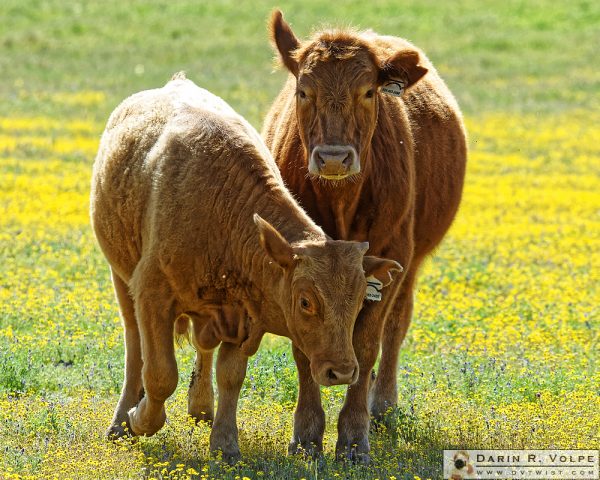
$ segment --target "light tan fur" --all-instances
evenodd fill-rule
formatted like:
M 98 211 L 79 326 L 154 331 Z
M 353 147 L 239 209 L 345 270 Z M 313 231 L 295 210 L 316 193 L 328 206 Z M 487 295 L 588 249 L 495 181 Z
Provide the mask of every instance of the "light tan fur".
M 369 253 L 395 259 L 406 267 L 403 279 L 380 302 L 366 305 L 361 312 L 354 331 L 354 345 L 360 368 L 359 382 L 350 388 L 338 422 L 338 455 L 368 460 L 369 396 L 371 413 L 378 419 L 397 403 L 396 371 L 399 348 L 408 328 L 412 312 L 415 277 L 422 261 L 440 242 L 451 224 L 460 203 L 466 164 L 466 139 L 461 114 L 454 98 L 423 52 L 405 40 L 372 32 L 326 30 L 301 43 L 278 11 L 274 11 L 270 23 L 271 39 L 290 75 L 264 121 L 263 137 L 276 160 L 286 184 L 314 220 L 333 238 L 370 242 Z M 311 404 L 318 403 L 318 389 L 297 357 L 301 385 L 292 446 L 305 436 L 306 417 L 315 416 Z M 400 81 L 405 87 L 401 98 L 383 94 L 383 87 L 392 80 Z M 370 374 L 381 346 L 382 354 L 377 380 L 372 384 Z
M 198 352 L 190 389 L 189 412 L 200 419 L 213 419 L 212 350 L 221 343 L 217 361 L 218 406 L 211 435 L 211 450 L 220 450 L 227 459 L 238 458 L 236 408 L 249 354 L 254 354 L 265 331 L 285 336 L 309 359 L 309 369 L 314 381 L 323 384 L 356 382 L 357 364 L 352 345 L 352 331 L 366 291 L 365 273 L 387 278 L 400 267 L 393 261 L 363 256 L 369 245 L 353 242 L 330 240 L 296 203 L 285 187 L 273 159 L 255 130 L 223 101 L 178 74 L 164 88 L 140 92 L 125 100 L 112 114 L 103 135 L 94 167 L 91 196 L 91 218 L 98 242 L 109 263 L 125 326 L 126 354 L 125 383 L 108 434 L 124 435 L 124 423 L 132 434 L 154 434 L 165 422 L 164 401 L 175 391 L 178 376 L 174 350 L 174 331 L 184 333 L 192 321 L 192 340 Z

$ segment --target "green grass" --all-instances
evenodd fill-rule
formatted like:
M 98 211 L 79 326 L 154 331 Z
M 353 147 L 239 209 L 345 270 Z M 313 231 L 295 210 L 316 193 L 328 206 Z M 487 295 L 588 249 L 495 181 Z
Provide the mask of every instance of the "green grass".
M 278 3 L 298 35 L 305 38 L 318 24 L 351 25 L 406 37 L 425 50 L 455 93 L 468 121 L 472 150 L 463 208 L 449 237 L 425 267 L 418 286 L 415 318 L 401 352 L 399 406 L 388 429 L 372 433 L 373 465 L 366 467 L 334 463 L 335 420 L 345 393 L 343 387 L 322 389 L 328 419 L 325 458 L 316 464 L 285 456 L 298 384 L 288 340 L 269 336 L 250 364 L 240 403 L 240 434 L 244 463 L 231 467 L 208 460 L 208 426 L 192 427 L 185 417 L 185 394 L 194 355 L 189 345 L 178 352 L 181 385 L 168 404 L 169 424 L 154 437 L 116 446 L 102 440 L 122 382 L 123 356 L 122 335 L 106 262 L 97 248 L 86 215 L 94 148 L 109 114 L 124 97 L 139 90 L 162 86 L 175 71 L 185 70 L 193 81 L 221 96 L 258 127 L 287 74 L 274 68 L 265 25 L 273 5 L 267 2 L 199 1 L 64 2 L 4 0 L 0 9 L 0 331 L 0 478 L 161 478 L 184 478 L 178 463 L 216 478 L 390 478 L 440 478 L 442 448 L 599 448 L 600 399 L 598 275 L 593 266 L 600 262 L 599 138 L 600 76 L 595 60 L 600 38 L 600 3 L 591 1 L 419 2 L 373 1 Z
M 284 76 L 282 72 L 272 74 L 272 53 L 266 35 L 266 21 L 274 4 L 262 1 L 245 2 L 225 1 L 190 2 L 186 1 L 74 2 L 30 0 L 24 1 L 4 0 L 0 20 L 0 69 L 3 73 L 0 90 L 3 100 L 0 113 L 59 113 L 68 117 L 90 117 L 101 122 L 121 99 L 132 92 L 161 85 L 176 71 L 183 69 L 199 84 L 223 97 L 258 127 Z M 594 60 L 599 40 L 600 9 L 597 2 L 584 0 L 570 2 L 532 1 L 481 2 L 473 0 L 454 2 L 421 1 L 417 2 L 364 1 L 322 2 L 312 1 L 300 2 L 283 1 L 279 4 L 299 36 L 306 37 L 315 26 L 325 24 L 358 26 L 408 38 L 425 50 L 447 80 L 468 115 L 492 110 L 535 112 L 561 111 L 575 107 L 598 107 L 598 99 L 593 94 L 600 79 Z M 97 90 L 106 94 L 106 101 L 90 109 L 58 107 L 38 95 L 54 92 L 71 92 L 81 90 Z M 24 89 L 27 93 L 24 99 L 18 92 Z

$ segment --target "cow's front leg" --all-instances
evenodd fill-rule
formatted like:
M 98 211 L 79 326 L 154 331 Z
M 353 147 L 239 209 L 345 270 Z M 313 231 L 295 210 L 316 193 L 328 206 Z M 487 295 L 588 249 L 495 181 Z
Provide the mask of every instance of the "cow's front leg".
M 159 274 L 152 275 L 147 272 L 143 278 L 135 282 L 135 302 L 137 322 L 140 330 L 143 363 L 142 374 L 145 395 L 137 406 L 129 411 L 129 423 L 134 434 L 141 435 L 151 435 L 155 433 L 164 425 L 166 418 L 164 403 L 169 396 L 175 391 L 178 380 L 178 374 L 174 348 L 174 301 L 166 280 Z
M 396 407 L 398 399 L 397 376 L 399 349 L 406 334 L 410 323 L 413 309 L 413 288 L 415 277 L 415 270 L 411 268 L 400 288 L 400 292 L 396 299 L 389 315 L 387 315 L 383 329 L 382 348 L 382 353 L 376 380 L 372 388 L 370 405 L 371 415 L 378 421 L 384 421 L 386 412 Z
M 310 369 L 310 363 L 307 357 L 297 347 L 292 346 L 293 353 L 298 371 L 299 379 L 299 389 L 297 405 L 294 417 L 294 422 L 293 435 L 288 448 L 289 454 L 301 453 L 305 453 L 312 456 L 319 454 L 323 449 L 323 438 L 325 426 L 325 414 L 321 404 L 321 399 L 319 385 L 313 381 Z
M 341 459 L 348 459 L 368 463 L 370 446 L 368 437 L 370 419 L 368 401 L 371 379 L 371 373 L 379 352 L 383 318 L 387 306 L 380 304 L 369 304 L 364 307 L 359 316 L 356 323 L 353 336 L 353 344 L 359 367 L 359 376 L 357 382 L 348 388 L 346 398 L 338 419 L 338 439 L 336 445 L 336 458 Z
M 196 354 L 195 365 L 191 378 L 188 394 L 188 413 L 197 421 L 203 421 L 212 422 L 214 417 L 214 395 L 212 381 L 212 367 L 213 351 L 206 351 L 196 348 L 197 352 Z
M 239 394 L 245 377 L 248 357 L 244 355 L 238 346 L 228 343 L 222 343 L 218 352 L 216 371 L 218 391 L 218 406 L 210 437 L 210 452 L 222 452 L 222 459 L 232 464 L 241 457 L 238 443 L 238 432 L 236 416 Z

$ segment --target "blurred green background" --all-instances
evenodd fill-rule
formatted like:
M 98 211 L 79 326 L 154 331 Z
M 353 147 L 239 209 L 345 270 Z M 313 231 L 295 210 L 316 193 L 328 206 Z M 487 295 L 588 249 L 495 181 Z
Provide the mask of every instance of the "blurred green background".
M 328 24 L 371 28 L 379 32 L 405 37 L 424 49 L 447 81 L 467 115 L 493 110 L 535 112 L 559 111 L 571 107 L 598 107 L 598 96 L 593 94 L 600 80 L 597 57 L 600 46 L 600 6 L 593 0 L 556 1 L 494 1 L 464 0 L 459 2 L 417 1 L 283 1 L 276 3 L 261 1 L 122 1 L 4 0 L 0 9 L 0 94 L 3 99 L 0 112 L 5 115 L 17 112 L 56 113 L 56 106 L 45 100 L 49 93 L 97 90 L 105 92 L 107 100 L 102 106 L 85 112 L 64 108 L 64 116 L 82 118 L 82 113 L 102 121 L 120 100 L 132 92 L 163 85 L 175 71 L 185 70 L 195 82 L 224 98 L 258 127 L 272 99 L 283 81 L 284 72 L 273 73 L 273 55 L 266 34 L 266 24 L 272 7 L 279 6 L 299 37 L 305 38 L 315 27 Z
M 600 381 L 598 371 L 598 257 L 600 250 L 600 67 L 600 1 L 556 1 L 315 1 L 127 1 L 1 0 L 0 9 L 0 478 L 198 478 L 188 468 L 212 478 L 404 478 L 439 478 L 442 447 L 599 447 Z M 464 201 L 453 229 L 424 269 L 418 284 L 415 318 L 400 353 L 400 397 L 391 428 L 371 435 L 375 463 L 371 468 L 334 463 L 335 420 L 346 390 L 342 387 L 322 389 L 327 419 L 325 462 L 313 463 L 285 456 L 297 390 L 296 374 L 287 339 L 268 337 L 250 363 L 240 405 L 241 446 L 245 463 L 234 468 L 208 462 L 208 427 L 186 424 L 186 389 L 194 355 L 189 345 L 178 351 L 181 384 L 167 404 L 170 423 L 154 437 L 115 447 L 102 438 L 121 388 L 123 360 L 122 333 L 106 263 L 96 245 L 87 215 L 91 166 L 107 116 L 123 98 L 135 92 L 164 85 L 175 71 L 185 70 L 190 79 L 225 99 L 257 128 L 288 74 L 276 66 L 267 35 L 267 19 L 276 5 L 302 39 L 323 25 L 352 26 L 408 38 L 427 53 L 461 104 L 469 128 L 471 149 Z

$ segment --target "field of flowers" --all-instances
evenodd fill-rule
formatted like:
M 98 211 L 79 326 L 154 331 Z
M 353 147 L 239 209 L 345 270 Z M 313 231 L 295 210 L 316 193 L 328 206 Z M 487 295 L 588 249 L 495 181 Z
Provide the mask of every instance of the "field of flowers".
M 368 478 L 439 477 L 442 447 L 600 448 L 599 290 L 600 240 L 600 140 L 596 126 L 600 119 L 585 111 L 547 117 L 491 115 L 468 119 L 472 151 L 463 208 L 445 244 L 425 266 L 418 290 L 415 317 L 402 351 L 400 404 L 394 427 L 373 434 L 374 466 L 367 468 L 330 462 L 335 440 L 334 418 L 342 400 L 344 388 L 323 389 L 329 420 L 326 436 L 327 462 L 319 466 L 283 456 L 290 432 L 296 386 L 295 371 L 286 340 L 270 337 L 251 363 L 242 395 L 240 422 L 244 463 L 233 467 L 208 462 L 208 426 L 195 427 L 186 416 L 186 385 L 194 354 L 188 345 L 179 352 L 182 376 L 178 392 L 168 404 L 170 421 L 157 436 L 114 445 L 103 440 L 122 377 L 121 329 L 106 266 L 91 234 L 87 212 L 91 161 L 102 125 L 85 122 L 64 122 L 50 117 L 1 118 L 0 125 L 0 240 L 2 255 L 0 291 L 0 412 L 1 478 L 91 478 L 134 477 L 143 473 L 151 478 L 271 477 L 285 474 L 293 478 L 346 477 L 349 472 Z M 103 101 L 90 93 L 66 101 Z
M 594 43 L 585 41 L 600 11 L 588 1 L 548 2 L 543 12 L 509 0 L 486 18 L 476 0 L 462 0 L 449 7 L 427 0 L 408 6 L 402 20 L 432 55 L 465 108 L 471 150 L 462 208 L 446 240 L 424 267 L 418 284 L 414 318 L 400 356 L 399 408 L 390 415 L 390 425 L 371 434 L 373 461 L 369 467 L 334 462 L 335 421 L 346 390 L 342 386 L 321 389 L 328 419 L 324 458 L 316 462 L 285 456 L 297 389 L 295 368 L 287 339 L 268 336 L 251 362 L 241 396 L 239 422 L 243 461 L 232 467 L 208 458 L 208 425 L 194 425 L 186 415 L 186 393 L 194 355 L 191 346 L 179 348 L 180 384 L 167 406 L 168 424 L 154 437 L 110 443 L 103 438 L 122 383 L 124 353 L 120 321 L 106 265 L 91 232 L 88 215 L 91 166 L 107 114 L 126 93 L 161 85 L 173 71 L 188 67 L 188 76 L 224 97 L 257 127 L 283 77 L 269 76 L 269 54 L 264 28 L 269 2 L 239 2 L 234 16 L 229 2 L 166 2 L 131 2 L 136 13 L 148 21 L 143 25 L 129 21 L 122 1 L 106 13 L 102 2 L 8 1 L 7 15 L 0 16 L 0 91 L 4 97 L 0 109 L 0 479 L 224 478 L 229 479 L 294 478 L 439 479 L 444 448 L 600 448 L 600 84 L 600 74 L 584 60 Z M 376 1 L 372 9 L 352 1 L 355 22 L 395 31 L 394 2 Z M 335 13 L 335 7 L 311 0 L 305 9 L 295 8 L 306 27 Z M 155 50 L 159 35 L 147 36 L 146 24 L 170 29 L 168 41 L 178 46 L 145 53 L 144 46 Z M 199 20 L 207 41 L 183 48 Z M 529 41 L 527 50 L 489 25 L 499 25 Z M 90 67 L 86 53 L 97 52 L 105 71 Z M 218 64 L 239 66 L 237 76 L 219 75 Z M 184 59 L 193 50 L 203 63 L 185 66 Z M 127 26 L 122 46 L 116 25 Z M 561 39 L 564 49 L 550 49 L 554 39 Z M 446 17 L 433 15 L 439 8 L 451 9 Z M 131 57 L 132 44 L 146 61 Z M 247 23 L 258 7 L 260 19 Z M 238 49 L 242 36 L 248 51 Z

